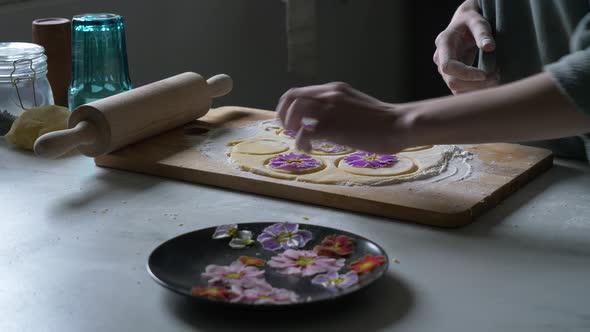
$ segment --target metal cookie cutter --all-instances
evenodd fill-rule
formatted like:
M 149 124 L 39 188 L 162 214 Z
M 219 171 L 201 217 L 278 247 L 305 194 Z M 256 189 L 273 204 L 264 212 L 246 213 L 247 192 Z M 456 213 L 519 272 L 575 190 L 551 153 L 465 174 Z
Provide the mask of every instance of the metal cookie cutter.
M 38 105 L 36 97 L 36 72 L 33 67 L 33 60 L 29 59 L 21 59 L 13 62 L 13 70 L 10 75 L 11 83 L 15 88 L 16 90 L 20 105 L 23 110 L 27 109 L 23 104 L 21 96 L 18 85 L 21 81 L 25 81 L 32 80 L 32 85 L 34 106 L 32 107 L 37 107 Z M 25 77 L 14 77 L 14 75 L 17 70 L 17 65 L 24 63 L 28 63 L 33 76 Z

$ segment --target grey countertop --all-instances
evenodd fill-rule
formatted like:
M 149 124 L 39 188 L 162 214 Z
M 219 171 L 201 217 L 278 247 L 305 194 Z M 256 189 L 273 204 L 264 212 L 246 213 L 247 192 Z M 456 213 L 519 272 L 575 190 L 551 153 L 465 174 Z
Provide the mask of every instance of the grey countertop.
M 29 153 L 15 150 L 0 140 L 0 331 L 231 331 L 272 331 L 277 329 L 294 331 L 590 331 L 590 166 L 558 160 L 554 167 L 467 227 L 451 230 L 440 229 L 170 180 L 95 167 L 92 160 L 75 154 L 55 161 L 37 159 Z M 305 222 L 334 227 L 360 234 L 381 244 L 400 263 L 392 263 L 387 276 L 365 291 L 337 304 L 294 311 L 271 312 L 221 311 L 217 308 L 198 306 L 164 289 L 151 280 L 145 268 L 148 255 L 160 243 L 174 236 L 200 228 L 232 222 L 302 220 L 308 218 Z

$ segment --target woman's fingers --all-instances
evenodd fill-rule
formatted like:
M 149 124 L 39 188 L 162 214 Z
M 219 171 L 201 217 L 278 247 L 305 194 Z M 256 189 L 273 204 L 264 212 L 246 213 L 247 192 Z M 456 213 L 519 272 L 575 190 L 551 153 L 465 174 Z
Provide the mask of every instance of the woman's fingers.
M 499 77 L 498 73 L 493 73 L 488 75 L 486 79 L 482 81 L 466 81 L 458 79 L 458 78 L 446 75 L 443 75 L 443 79 L 444 79 L 447 85 L 453 94 L 457 94 L 469 92 L 483 89 L 495 86 L 497 86 L 499 82 Z
M 437 65 L 439 72 L 443 73 L 443 74 L 456 77 L 459 79 L 469 81 L 480 81 L 485 80 L 486 76 L 484 71 L 474 67 L 467 65 L 460 61 L 461 60 L 457 52 L 459 48 L 463 49 L 463 46 L 456 46 L 462 41 L 458 40 L 457 32 L 445 30 L 437 37 L 436 42 L 437 49 L 433 58 L 434 61 Z
M 327 89 L 322 85 L 316 85 L 314 86 L 310 86 L 299 88 L 293 88 L 289 90 L 281 97 L 277 106 L 275 110 L 277 114 L 277 116 L 281 121 L 285 125 L 289 111 L 294 101 L 299 98 L 311 98 L 316 95 Z
M 299 129 L 299 130 L 295 139 L 295 145 L 297 149 L 305 152 L 308 153 L 312 150 L 312 140 L 315 139 L 316 134 L 315 136 L 314 128 L 307 128 L 303 126 Z
M 336 118 L 331 118 L 316 122 L 312 125 L 306 126 L 301 126 L 299 129 L 295 140 L 296 148 L 306 152 L 310 152 L 312 148 L 311 142 L 314 140 L 328 140 L 338 142 L 341 144 L 350 144 L 343 136 L 347 136 L 347 127 L 350 132 L 351 127 L 344 125 Z M 349 136 L 352 133 L 348 132 Z
M 482 16 L 474 13 L 471 18 L 467 18 L 465 22 L 471 33 L 476 43 L 478 48 L 487 52 L 492 52 L 495 48 L 495 41 L 493 36 L 491 27 L 488 21 Z
M 465 81 L 482 81 L 486 79 L 486 72 L 478 68 L 466 65 L 460 61 L 456 60 L 449 60 L 446 64 L 442 63 L 439 67 L 439 71 L 446 75 L 452 76 L 458 79 Z
M 285 126 L 287 119 L 292 103 L 299 98 L 314 99 L 329 102 L 334 96 L 334 94 L 346 94 L 353 90 L 347 83 L 339 82 L 333 82 L 327 84 L 303 87 L 301 88 L 293 88 L 287 91 L 280 99 L 275 111 L 277 112 L 277 116 Z M 291 129 L 293 130 L 299 129 L 297 128 Z
M 487 86 L 487 81 L 489 78 L 483 70 L 473 67 L 472 65 L 478 48 L 484 51 L 489 52 L 493 51 L 496 46 L 490 23 L 479 13 L 479 3 L 475 0 L 467 0 L 457 10 L 448 27 L 437 36 L 435 43 L 437 48 L 432 60 L 436 63 L 439 73 L 444 77 L 447 84 L 462 86 L 470 84 L 464 82 L 479 82 L 482 84 L 474 84 L 471 86 Z M 449 76 L 453 80 L 448 80 Z
M 303 122 L 304 118 L 312 119 L 317 121 L 321 120 L 327 116 L 328 106 L 325 104 L 316 100 L 308 98 L 301 97 L 294 100 L 286 112 L 283 122 L 283 127 L 287 129 L 296 131 L 303 127 Z
M 339 83 L 331 83 L 323 85 L 289 90 L 283 97 L 277 108 L 277 112 L 285 128 L 296 131 L 295 144 L 298 149 L 308 152 L 312 149 L 312 141 L 320 139 L 369 151 L 385 151 L 396 149 L 397 145 L 396 141 L 388 138 L 399 135 L 399 131 L 394 130 L 398 114 L 390 105 L 354 89 L 347 84 Z

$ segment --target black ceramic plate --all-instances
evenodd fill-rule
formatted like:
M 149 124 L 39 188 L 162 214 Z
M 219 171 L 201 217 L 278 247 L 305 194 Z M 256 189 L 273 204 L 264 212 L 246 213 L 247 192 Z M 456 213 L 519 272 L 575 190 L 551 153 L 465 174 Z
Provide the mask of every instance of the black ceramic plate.
M 267 307 L 281 307 L 335 300 L 352 293 L 356 292 L 377 280 L 387 271 L 389 264 L 389 259 L 385 251 L 377 244 L 363 237 L 347 232 L 331 228 L 306 224 L 299 224 L 299 229 L 308 230 L 313 234 L 313 238 L 304 247 L 297 250 L 311 250 L 327 236 L 332 235 L 345 235 L 354 239 L 356 243 L 355 251 L 346 259 L 345 264 L 340 273 L 350 271 L 350 263 L 369 255 L 385 257 L 385 263 L 370 272 L 360 275 L 358 284 L 342 290 L 332 291 L 321 286 L 310 283 L 313 277 L 300 277 L 286 276 L 279 273 L 273 268 L 267 265 L 263 268 L 265 272 L 265 278 L 273 287 L 287 289 L 295 292 L 298 296 L 298 302 L 289 304 L 249 304 L 225 302 L 191 295 L 191 289 L 198 286 L 207 287 L 207 280 L 201 276 L 208 264 L 227 265 L 237 260 L 239 256 L 249 256 L 263 259 L 267 261 L 284 250 L 274 252 L 263 249 L 260 243 L 256 241 L 255 245 L 242 249 L 233 249 L 228 244 L 230 239 L 211 239 L 216 227 L 207 228 L 187 233 L 166 241 L 155 249 L 151 254 L 148 261 L 148 270 L 153 279 L 161 285 L 179 294 L 191 297 L 198 301 L 224 303 L 235 306 L 259 308 Z M 276 223 L 243 223 L 238 225 L 239 229 L 252 231 L 254 240 L 266 227 Z

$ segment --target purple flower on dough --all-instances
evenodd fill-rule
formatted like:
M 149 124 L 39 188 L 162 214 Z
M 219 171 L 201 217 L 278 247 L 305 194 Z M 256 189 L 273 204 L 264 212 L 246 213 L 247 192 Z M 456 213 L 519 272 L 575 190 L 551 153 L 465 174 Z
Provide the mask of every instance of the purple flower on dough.
M 303 277 L 310 276 L 322 273 L 332 272 L 336 272 L 344 266 L 345 259 L 337 259 L 318 255 L 312 251 L 303 251 L 288 249 L 284 253 L 274 256 L 268 261 L 267 265 L 276 269 L 280 274 L 303 276 Z
M 291 171 L 294 171 L 310 169 L 317 167 L 321 164 L 319 161 L 308 155 L 303 154 L 291 153 L 286 154 L 280 154 L 276 156 L 269 161 L 269 166 L 272 168 Z
M 398 159 L 395 155 L 381 154 L 377 154 L 365 152 L 356 152 L 345 157 L 344 160 L 347 164 L 353 167 L 362 168 L 371 168 L 375 169 L 379 168 L 388 167 L 392 165 L 398 161 Z
M 318 275 L 311 280 L 311 283 L 314 284 L 320 285 L 326 288 L 331 291 L 336 291 L 348 288 L 358 283 L 358 274 L 354 271 L 350 271 L 345 274 L 339 274 L 338 272 L 334 272 Z
M 295 138 L 297 134 L 297 132 L 293 130 L 287 130 L 287 129 L 282 132 L 283 134 L 292 138 Z
M 350 149 L 349 148 L 345 146 L 323 141 L 316 141 L 312 142 L 312 149 L 318 151 L 320 151 L 326 153 L 336 154 L 341 153 L 345 151 L 349 151 Z
M 231 287 L 232 294 L 236 295 L 230 302 L 235 302 L 251 304 L 288 304 L 297 302 L 298 296 L 295 292 L 285 289 L 274 288 L 269 285 L 267 286 L 251 288 L 243 288 L 235 285 Z
M 261 243 L 262 247 L 266 250 L 275 251 L 282 249 L 295 249 L 303 247 L 306 243 L 312 239 L 312 233 L 306 230 L 300 230 L 298 224 L 285 222 L 286 223 L 277 223 L 267 227 L 263 231 L 257 238 L 257 241 Z
M 238 235 L 238 225 L 236 224 L 225 224 L 227 225 L 222 225 L 217 227 L 212 237 L 214 239 L 220 239 L 225 238 L 234 237 Z
M 293 138 L 295 138 L 296 137 L 298 132 L 294 130 L 285 129 L 282 133 L 287 136 Z M 314 126 L 310 124 L 307 124 L 303 126 L 305 129 L 309 130 L 313 129 Z
M 239 261 L 235 261 L 228 266 L 210 265 L 207 266 L 202 276 L 208 278 L 208 284 L 215 285 L 226 286 L 226 287 L 234 285 L 245 288 L 250 288 L 268 285 L 264 279 L 264 270 L 261 270 L 253 266 L 247 266 Z

